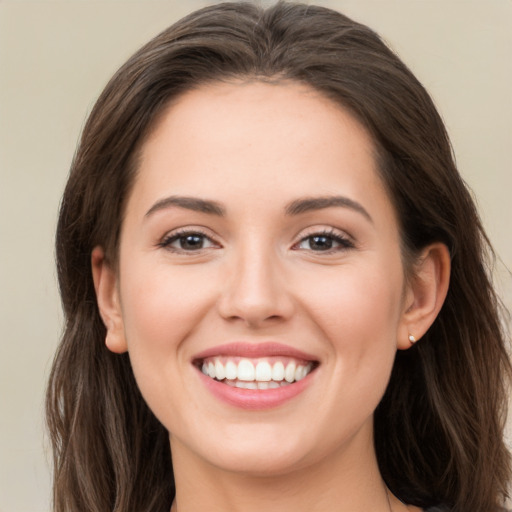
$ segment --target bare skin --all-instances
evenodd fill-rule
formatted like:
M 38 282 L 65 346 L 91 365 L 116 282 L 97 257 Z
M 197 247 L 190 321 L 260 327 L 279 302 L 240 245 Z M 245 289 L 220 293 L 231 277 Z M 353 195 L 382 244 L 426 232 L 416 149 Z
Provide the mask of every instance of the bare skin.
M 396 213 L 377 172 L 372 141 L 361 125 L 349 113 L 309 88 L 295 83 L 268 84 L 252 82 L 209 85 L 187 93 L 171 106 L 143 148 L 139 172 L 127 208 L 121 234 L 119 267 L 116 272 L 106 264 L 101 247 L 96 247 L 91 258 L 99 305 L 107 330 L 106 346 L 114 352 L 129 352 L 137 383 L 149 406 L 169 432 L 177 490 L 173 512 L 233 511 L 386 512 L 419 511 L 402 503 L 387 491 L 379 472 L 373 442 L 373 414 L 386 388 L 396 351 L 410 348 L 409 334 L 419 340 L 433 322 L 446 296 L 449 276 L 448 249 L 437 243 L 421 253 L 414 278 L 405 280 Z M 266 343 L 307 353 L 311 363 L 306 377 L 289 385 L 298 392 L 270 405 L 257 397 L 271 395 L 270 391 L 225 390 L 226 382 L 204 374 L 198 354 L 214 351 L 205 361 L 241 359 L 219 347 L 235 343 L 252 349 Z M 247 406 L 242 399 L 255 395 L 256 406 Z M 266 363 L 271 353 L 257 356 Z

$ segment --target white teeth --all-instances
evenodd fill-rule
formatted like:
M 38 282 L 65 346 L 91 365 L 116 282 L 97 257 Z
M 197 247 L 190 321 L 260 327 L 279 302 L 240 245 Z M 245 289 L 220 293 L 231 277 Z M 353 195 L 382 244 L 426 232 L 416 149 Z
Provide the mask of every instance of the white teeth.
M 255 370 L 252 362 L 246 359 L 241 359 L 238 365 L 238 379 L 244 381 L 254 381 L 255 377 Z
M 257 381 L 263 382 L 267 382 L 272 380 L 272 369 L 269 363 L 265 361 L 262 361 L 257 364 L 255 372 L 255 376 Z
M 258 389 L 258 384 L 255 382 L 254 381 L 250 382 L 239 381 L 235 381 L 235 387 L 241 388 L 244 389 L 251 389 L 253 390 Z
M 272 370 L 272 380 L 277 381 L 283 381 L 285 372 L 283 363 L 279 361 L 274 364 Z
M 224 367 L 218 359 L 215 363 L 215 378 L 219 380 L 223 380 L 225 377 L 225 369 Z
M 295 381 L 299 381 L 304 378 L 307 374 L 307 370 L 306 367 L 300 365 L 296 367 L 295 374 Z
M 296 366 L 294 362 L 290 362 L 286 367 L 285 372 L 285 380 L 290 383 L 294 381 L 295 380 L 295 376 Z
M 238 374 L 237 371 L 237 366 L 234 362 L 230 361 L 228 361 L 225 366 L 225 378 L 230 380 L 234 380 L 236 379 Z
M 294 361 L 289 361 L 286 365 L 281 361 L 277 361 L 273 364 L 265 359 L 254 362 L 248 359 L 240 359 L 237 363 L 232 360 L 222 361 L 221 357 L 215 357 L 203 362 L 201 369 L 202 373 L 212 378 L 230 385 L 245 389 L 272 389 L 301 380 L 307 376 L 311 371 L 313 367 L 312 362 L 306 365 L 298 363 Z

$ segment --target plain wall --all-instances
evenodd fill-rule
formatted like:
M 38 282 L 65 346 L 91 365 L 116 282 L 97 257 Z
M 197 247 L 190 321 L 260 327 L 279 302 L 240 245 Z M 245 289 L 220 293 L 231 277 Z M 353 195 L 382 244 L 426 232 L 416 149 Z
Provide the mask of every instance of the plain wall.
M 180 1 L 0 1 L 0 512 L 48 512 L 50 495 L 49 454 L 43 432 L 43 395 L 51 361 L 61 330 L 61 315 L 54 268 L 53 240 L 58 205 L 77 140 L 88 112 L 109 77 L 141 44 L 189 11 L 207 3 L 196 0 Z M 484 222 L 499 257 L 497 281 L 507 306 L 512 309 L 512 280 L 506 268 L 512 268 L 511 204 L 512 176 L 510 165 L 512 102 L 512 0 L 341 0 L 317 2 L 338 9 L 376 29 L 410 66 L 434 97 L 450 132 L 460 170 L 475 193 Z

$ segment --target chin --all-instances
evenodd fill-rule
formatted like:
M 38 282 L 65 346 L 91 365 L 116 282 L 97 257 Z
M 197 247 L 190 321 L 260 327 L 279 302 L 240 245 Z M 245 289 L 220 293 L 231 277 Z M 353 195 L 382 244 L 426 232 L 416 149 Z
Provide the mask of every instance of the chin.
M 251 450 L 246 450 L 231 454 L 226 454 L 222 457 L 218 457 L 211 462 L 222 470 L 240 475 L 263 478 L 279 476 L 295 472 L 309 465 L 307 455 L 298 450 L 286 451 L 273 449 L 262 449 L 261 447 Z
M 180 443 L 180 449 L 185 448 L 189 455 L 193 453 L 209 465 L 226 472 L 255 477 L 272 477 L 295 473 L 312 466 L 351 445 L 355 438 L 360 437 L 363 441 L 364 446 L 372 446 L 371 435 L 371 421 L 369 431 L 361 436 L 356 435 L 367 429 L 341 427 L 335 432 L 314 431 L 310 421 L 303 420 L 301 425 L 265 424 L 245 424 L 231 425 L 227 428 L 212 428 L 212 432 L 216 432 L 215 436 L 209 435 L 200 443 L 194 443 L 186 447 Z M 174 451 L 172 439 L 171 446 Z

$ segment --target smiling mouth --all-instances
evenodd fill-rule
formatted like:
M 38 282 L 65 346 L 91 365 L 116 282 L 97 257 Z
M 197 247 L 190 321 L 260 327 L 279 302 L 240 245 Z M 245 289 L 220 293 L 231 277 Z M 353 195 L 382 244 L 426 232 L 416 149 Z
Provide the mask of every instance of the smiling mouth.
M 194 361 L 197 368 L 205 375 L 217 381 L 232 387 L 243 389 L 258 390 L 275 389 L 290 385 L 303 379 L 317 368 L 318 363 L 314 361 L 306 361 L 290 357 L 268 357 L 251 359 L 247 358 L 223 356 L 216 356 Z

